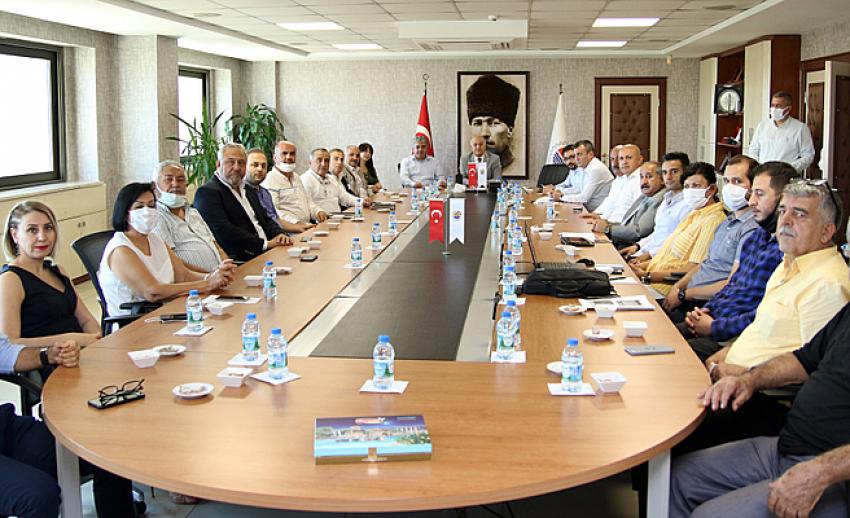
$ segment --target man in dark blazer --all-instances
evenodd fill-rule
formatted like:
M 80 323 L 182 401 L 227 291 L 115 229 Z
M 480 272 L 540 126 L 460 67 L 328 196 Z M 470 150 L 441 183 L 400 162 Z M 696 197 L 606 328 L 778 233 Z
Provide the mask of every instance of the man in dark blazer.
M 273 247 L 291 245 L 291 239 L 285 235 L 280 227 L 275 221 L 270 219 L 262 207 L 255 191 L 244 187 L 247 157 L 245 149 L 241 144 L 225 144 L 219 151 L 216 174 L 209 181 L 198 189 L 195 195 L 194 204 L 211 230 L 216 240 L 230 257 L 238 261 L 247 261 Z

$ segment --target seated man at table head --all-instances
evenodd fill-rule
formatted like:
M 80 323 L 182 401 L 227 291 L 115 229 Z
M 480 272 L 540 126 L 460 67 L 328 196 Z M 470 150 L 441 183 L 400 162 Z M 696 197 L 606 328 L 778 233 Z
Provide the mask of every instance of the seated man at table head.
M 459 164 L 459 174 L 465 184 L 469 169 L 469 164 L 484 164 L 478 168 L 486 168 L 486 172 L 488 181 L 501 182 L 501 163 L 498 156 L 490 152 L 486 148 L 486 139 L 479 135 L 470 138 L 470 144 L 471 152 L 466 154 L 462 155 Z
M 721 349 L 706 360 L 707 365 L 716 364 L 712 373 L 713 377 L 739 374 L 778 355 L 797 349 L 810 340 L 850 299 L 850 282 L 848 268 L 833 239 L 842 216 L 840 200 L 826 183 L 816 184 L 806 180 L 798 180 L 785 186 L 778 208 L 778 221 L 777 240 L 784 257 L 767 282 L 764 296 L 757 309 L 752 322 L 731 345 Z
M 195 196 L 194 204 L 212 231 L 217 241 L 229 256 L 238 261 L 247 261 L 273 247 L 291 244 L 291 240 L 285 235 L 279 225 L 267 215 L 261 206 L 256 191 L 244 187 L 247 161 L 247 154 L 242 144 L 225 144 L 219 149 L 216 173 L 209 181 L 198 189 Z
M 643 278 L 644 283 L 651 284 L 662 299 L 671 287 L 663 280 L 678 272 L 687 272 L 698 267 L 705 259 L 716 229 L 726 216 L 723 205 L 717 201 L 716 174 L 713 165 L 703 162 L 689 164 L 682 178 L 684 189 L 684 201 L 693 210 L 679 224 L 673 232 L 665 241 L 658 253 L 650 258 L 640 257 L 630 263 L 634 272 Z
M 651 161 L 643 163 L 640 169 L 640 185 L 641 195 L 636 199 L 623 216 L 621 223 L 612 223 L 602 218 L 597 218 L 594 222 L 594 231 L 607 233 L 615 247 L 621 248 L 632 244 L 651 233 L 655 225 L 657 209 L 664 199 L 665 185 L 657 162 Z
M 186 197 L 188 182 L 184 168 L 179 162 L 166 160 L 156 166 L 152 175 L 157 199 L 158 222 L 154 231 L 183 262 L 187 267 L 195 271 L 206 273 L 213 271 L 227 256 L 214 240 L 214 236 L 198 211 L 190 205 Z
M 113 211 L 112 224 L 115 233 L 106 246 L 100 263 L 98 275 L 110 316 L 130 314 L 130 310 L 119 308 L 123 303 L 144 301 L 157 302 L 186 294 L 193 289 L 206 293 L 225 287 L 234 279 L 235 266 L 229 259 L 224 261 L 212 272 L 205 275 L 189 270 L 159 236 L 153 233 L 158 221 L 155 196 L 151 183 L 132 183 L 123 187 L 117 195 Z
M 307 193 L 315 204 L 323 211 L 327 213 L 339 212 L 345 208 L 354 206 L 356 198 L 346 191 L 336 176 L 329 171 L 331 156 L 330 152 L 324 148 L 316 148 L 311 152 L 310 159 L 311 168 L 301 175 L 302 182 Z M 339 149 L 334 149 L 338 169 L 342 169 L 344 153 Z M 368 200 L 363 200 L 364 206 L 368 206 Z
M 739 265 L 726 286 L 702 307 L 697 307 L 686 315 L 684 323 L 677 326 L 703 361 L 720 349 L 719 343 L 728 341 L 738 336 L 755 318 L 756 309 L 764 294 L 766 283 L 784 257 L 776 237 L 777 211 L 782 192 L 787 184 L 798 178 L 797 170 L 783 162 L 768 162 L 758 167 L 755 171 L 749 202 L 755 220 L 758 225 L 750 238 L 745 241 L 741 251 Z
M 562 183 L 552 188 L 543 189 L 545 194 L 552 193 L 555 198 L 565 202 L 574 203 L 582 203 L 588 211 L 594 211 L 608 195 L 613 177 L 608 169 L 595 155 L 593 144 L 587 140 L 582 140 L 575 143 L 576 169 L 572 171 Z
M 743 155 L 737 155 L 728 161 L 723 174 L 724 186 L 721 192 L 721 198 L 728 212 L 726 219 L 717 227 L 706 258 L 699 267 L 687 273 L 672 286 L 663 303 L 663 307 L 674 323 L 683 322 L 686 312 L 693 309 L 698 301 L 708 300 L 723 288 L 738 268 L 741 252 L 746 241 L 758 226 L 750 207 L 747 198 L 751 189 L 755 171 L 759 164 L 751 158 Z
M 671 467 L 670 517 L 769 516 L 793 517 L 810 516 L 848 517 L 848 481 L 850 477 L 850 407 L 846 403 L 850 398 L 850 348 L 847 332 L 850 327 L 850 306 L 846 305 L 800 349 L 784 353 L 739 374 L 724 376 L 700 395 L 699 401 L 713 412 L 738 414 L 743 412 L 763 390 L 783 387 L 788 384 L 803 383 L 777 434 L 750 438 L 695 452 L 674 459 Z
M 50 259 L 56 257 L 55 252 L 59 239 L 59 227 L 53 212 L 47 205 L 37 201 L 25 201 L 15 205 L 7 217 L 4 238 L 4 249 L 10 262 L 3 267 L 0 279 L 0 332 L 16 343 L 28 346 L 49 346 L 58 341 L 73 340 L 84 347 L 101 337 L 100 325 L 85 306 L 67 273 Z
M 413 154 L 403 159 L 400 165 L 400 176 L 402 187 L 406 187 L 421 188 L 426 183 L 440 182 L 440 186 L 445 186 L 445 175 L 442 171 L 437 160 L 433 156 L 428 156 L 427 152 L 429 143 L 427 138 L 421 135 L 417 135 L 414 140 L 414 150 Z
M 275 145 L 274 160 L 274 167 L 268 174 L 262 185 L 271 193 L 275 208 L 281 221 L 295 226 L 296 231 L 302 232 L 312 227 L 312 221 L 323 222 L 329 215 L 320 209 L 312 200 L 305 190 L 299 175 L 295 173 L 297 148 L 294 143 L 287 141 L 280 141 Z
M 305 229 L 300 225 L 291 223 L 280 218 L 278 216 L 271 193 L 262 184 L 265 180 L 268 174 L 268 159 L 265 153 L 261 148 L 256 147 L 247 151 L 247 170 L 245 178 L 245 187 L 255 192 L 263 210 L 269 218 L 277 224 L 288 234 L 295 234 L 303 232 Z
M 369 197 L 370 193 L 370 189 L 364 174 L 360 169 L 360 152 L 358 146 L 352 145 L 346 147 L 344 157 L 343 170 L 338 176 L 346 190 L 348 192 L 354 196 L 360 197 L 365 199 Z M 333 154 L 332 156 L 331 168 L 334 169 Z
M 618 154 L 619 166 L 616 170 L 616 176 L 611 183 L 609 193 L 602 203 L 592 212 L 581 216 L 592 219 L 601 218 L 611 223 L 617 223 L 621 222 L 626 212 L 641 194 L 640 183 L 640 169 L 644 159 L 639 148 L 633 144 L 621 145 Z

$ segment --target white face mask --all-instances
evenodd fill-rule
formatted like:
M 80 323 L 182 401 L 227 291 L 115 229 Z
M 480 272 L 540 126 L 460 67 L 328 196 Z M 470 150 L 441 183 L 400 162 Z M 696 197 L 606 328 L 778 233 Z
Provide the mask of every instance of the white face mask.
M 145 235 L 150 234 L 156 226 L 158 221 L 158 214 L 155 208 L 148 207 L 144 207 L 129 211 L 129 224 L 138 232 Z
M 296 165 L 292 163 L 282 163 L 278 165 L 278 168 L 285 173 L 291 173 L 295 171 L 296 167 Z
M 770 115 L 772 119 L 778 122 L 785 120 L 788 117 L 784 108 L 771 107 L 770 111 Z
M 683 192 L 684 203 L 694 209 L 698 209 L 704 206 L 708 200 L 706 197 L 707 188 L 702 189 L 696 188 L 686 188 Z
M 727 184 L 723 186 L 722 195 L 722 199 L 727 208 L 733 211 L 737 211 L 747 206 L 748 202 L 746 198 L 748 191 L 749 190 L 737 185 Z
M 177 208 L 185 206 L 187 202 L 186 196 L 168 192 L 159 192 L 159 201 L 165 205 L 170 208 Z

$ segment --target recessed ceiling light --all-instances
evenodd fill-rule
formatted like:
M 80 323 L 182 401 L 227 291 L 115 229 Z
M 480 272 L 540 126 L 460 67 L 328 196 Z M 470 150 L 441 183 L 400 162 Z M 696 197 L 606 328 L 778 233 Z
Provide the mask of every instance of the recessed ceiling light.
M 373 43 L 343 43 L 339 44 L 333 44 L 333 48 L 334 47 L 341 50 L 382 50 L 382 47 L 380 45 Z
M 616 48 L 624 46 L 628 42 L 624 40 L 616 41 L 590 40 L 580 40 L 575 47 L 580 48 L 591 48 L 595 47 L 606 48 Z
M 282 28 L 293 31 L 319 31 L 342 30 L 345 28 L 333 22 L 294 22 L 292 23 L 282 22 L 276 24 Z
M 201 12 L 197 13 L 194 13 L 193 16 L 195 18 L 212 18 L 221 16 L 221 13 L 211 12 Z
M 703 8 L 707 10 L 720 11 L 725 11 L 734 10 L 738 8 L 734 5 L 725 4 L 723 5 L 719 5 L 707 6 Z
M 656 17 L 652 18 L 606 18 L 600 17 L 595 20 L 592 26 L 597 28 L 602 27 L 649 27 L 655 25 L 660 19 Z

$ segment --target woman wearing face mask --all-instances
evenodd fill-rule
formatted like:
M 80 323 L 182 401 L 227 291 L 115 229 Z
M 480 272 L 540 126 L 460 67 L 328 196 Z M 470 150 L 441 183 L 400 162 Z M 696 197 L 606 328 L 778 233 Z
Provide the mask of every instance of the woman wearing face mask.
M 128 314 L 129 310 L 120 309 L 121 303 L 143 301 L 155 302 L 187 294 L 193 288 L 203 293 L 226 287 L 233 280 L 235 267 L 232 263 L 223 263 L 221 267 L 206 275 L 190 271 L 174 254 L 159 236 L 152 233 L 158 222 L 155 196 L 150 183 L 131 183 L 120 190 L 115 203 L 112 221 L 116 233 L 106 246 L 99 270 L 100 283 L 106 299 L 109 314 L 113 316 Z
M 81 300 L 66 272 L 53 261 L 58 241 L 58 226 L 55 216 L 49 207 L 37 201 L 28 201 L 17 204 L 7 217 L 3 244 L 9 263 L 3 267 L 0 277 L 0 330 L 14 343 L 33 346 L 51 347 L 57 342 L 73 340 L 83 347 L 100 338 L 100 326 Z

